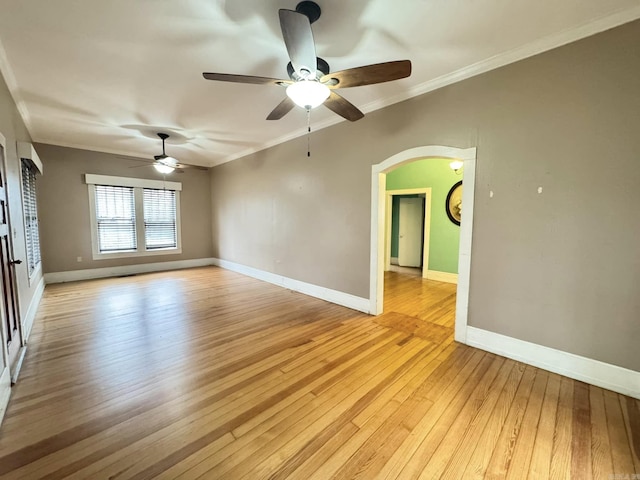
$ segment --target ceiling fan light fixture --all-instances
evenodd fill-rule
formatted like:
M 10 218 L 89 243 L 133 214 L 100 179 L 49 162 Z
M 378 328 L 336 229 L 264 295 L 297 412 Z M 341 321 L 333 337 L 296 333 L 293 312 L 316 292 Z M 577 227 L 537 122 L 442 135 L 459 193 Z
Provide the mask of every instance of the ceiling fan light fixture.
M 286 92 L 287 96 L 297 105 L 306 109 L 312 109 L 322 104 L 330 96 L 330 91 L 327 86 L 315 80 L 303 80 L 292 84 L 287 87 Z
M 174 167 L 160 163 L 156 163 L 155 162 L 154 167 L 159 173 L 166 174 L 172 173 L 174 171 Z
M 176 167 L 178 163 L 174 157 L 166 156 L 162 158 L 158 158 L 154 164 L 154 167 L 159 173 L 166 174 L 172 173 Z

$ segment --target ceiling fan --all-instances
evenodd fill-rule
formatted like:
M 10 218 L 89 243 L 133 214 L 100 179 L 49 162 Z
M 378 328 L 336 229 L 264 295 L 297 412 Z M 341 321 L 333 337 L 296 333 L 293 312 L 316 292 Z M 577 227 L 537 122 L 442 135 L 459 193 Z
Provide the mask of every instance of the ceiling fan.
M 352 68 L 332 73 L 326 60 L 317 57 L 311 26 L 321 15 L 321 8 L 314 1 L 302 1 L 297 5 L 296 10 L 280 9 L 279 16 L 284 42 L 291 61 L 287 65 L 288 79 L 216 73 L 203 73 L 204 79 L 249 84 L 273 85 L 286 87 L 287 97 L 267 116 L 267 120 L 279 120 L 297 105 L 309 110 L 323 104 L 329 109 L 348 120 L 353 121 L 359 120 L 365 115 L 355 106 L 337 93 L 336 89 L 376 84 L 408 77 L 411 73 L 411 62 L 407 60 L 393 61 Z
M 154 162 L 143 166 L 147 166 L 152 165 L 159 173 L 168 174 L 173 172 L 182 173 L 185 168 L 193 168 L 203 170 L 208 170 L 207 167 L 187 164 L 178 162 L 177 159 L 166 154 L 165 147 L 165 140 L 171 136 L 165 133 L 160 132 L 156 134 L 162 141 L 162 154 L 154 156 Z M 135 166 L 130 168 L 136 168 Z

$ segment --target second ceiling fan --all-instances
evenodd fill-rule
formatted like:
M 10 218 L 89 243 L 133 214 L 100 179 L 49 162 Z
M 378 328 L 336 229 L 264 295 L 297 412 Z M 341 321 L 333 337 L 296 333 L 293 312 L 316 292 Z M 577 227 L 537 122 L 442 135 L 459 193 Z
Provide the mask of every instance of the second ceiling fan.
M 188 164 L 180 162 L 175 158 L 166 154 L 165 147 L 165 142 L 170 136 L 168 133 L 158 132 L 157 135 L 162 140 L 162 154 L 156 155 L 155 154 L 153 162 L 147 162 L 143 165 L 132 166 L 128 168 L 135 168 L 152 166 L 160 173 L 164 175 L 172 173 L 172 172 L 183 173 L 184 169 L 191 168 L 201 170 L 208 170 L 208 168 L 203 166 Z M 122 157 L 128 159 L 129 157 Z
M 272 85 L 286 87 L 286 98 L 268 115 L 267 120 L 279 120 L 297 105 L 309 110 L 323 104 L 329 109 L 348 120 L 353 121 L 359 120 L 365 115 L 355 106 L 335 91 L 336 89 L 376 84 L 409 77 L 411 73 L 411 62 L 407 60 L 393 61 L 357 67 L 331 73 L 328 63 L 317 56 L 311 26 L 320 17 L 321 9 L 314 1 L 302 1 L 297 5 L 296 10 L 279 9 L 279 17 L 283 38 L 291 61 L 287 64 L 288 79 L 217 73 L 203 73 L 204 79 L 249 84 Z

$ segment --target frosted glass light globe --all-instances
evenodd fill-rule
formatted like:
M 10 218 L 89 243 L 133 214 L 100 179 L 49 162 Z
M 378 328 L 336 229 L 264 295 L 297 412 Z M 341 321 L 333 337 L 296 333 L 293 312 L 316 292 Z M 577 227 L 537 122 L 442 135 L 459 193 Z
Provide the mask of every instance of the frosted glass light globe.
M 177 165 L 177 160 L 172 157 L 167 156 L 158 160 L 153 164 L 155 169 L 160 173 L 165 174 L 172 173 Z
M 330 91 L 327 86 L 317 81 L 311 80 L 305 81 L 299 81 L 288 86 L 286 90 L 287 96 L 297 105 L 306 109 L 312 109 L 322 104 L 330 95 Z

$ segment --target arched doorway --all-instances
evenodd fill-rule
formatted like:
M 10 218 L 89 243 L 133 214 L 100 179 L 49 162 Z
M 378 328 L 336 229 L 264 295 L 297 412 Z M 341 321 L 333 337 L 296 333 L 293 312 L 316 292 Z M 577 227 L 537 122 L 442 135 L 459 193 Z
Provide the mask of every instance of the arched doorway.
M 370 276 L 370 311 L 375 315 L 382 313 L 384 296 L 384 265 L 385 211 L 386 173 L 401 165 L 417 159 L 442 158 L 463 161 L 465 187 L 463 193 L 464 214 L 461 220 L 458 281 L 457 289 L 455 331 L 455 340 L 466 344 L 466 333 L 468 309 L 471 251 L 476 154 L 476 148 L 463 149 L 444 146 L 424 146 L 406 150 L 392 156 L 380 163 L 372 166 L 371 241 Z

